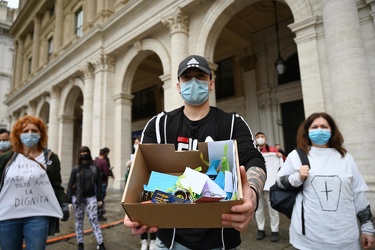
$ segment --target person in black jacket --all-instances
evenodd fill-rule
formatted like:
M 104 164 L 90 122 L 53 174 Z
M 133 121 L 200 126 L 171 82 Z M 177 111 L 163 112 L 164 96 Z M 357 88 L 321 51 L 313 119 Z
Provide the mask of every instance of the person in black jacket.
M 75 227 L 78 245 L 79 250 L 84 250 L 84 226 L 83 228 L 84 215 L 85 209 L 93 230 L 93 232 L 96 238 L 98 245 L 97 249 L 105 250 L 102 234 L 98 220 L 98 207 L 102 206 L 102 199 L 100 170 L 98 168 L 93 162 L 90 150 L 87 146 L 83 146 L 79 149 L 78 164 L 73 168 L 68 185 L 67 191 L 70 202 L 73 206 L 75 211 Z
M 246 229 L 253 217 L 266 179 L 266 174 L 264 158 L 255 146 L 250 128 L 240 115 L 232 113 L 227 113 L 217 108 L 209 106 L 209 96 L 214 87 L 214 82 L 210 68 L 205 58 L 195 55 L 190 55 L 179 64 L 177 89 L 184 101 L 184 106 L 168 113 L 164 112 L 151 119 L 143 130 L 141 143 L 174 143 L 176 150 L 197 150 L 197 142 L 217 141 L 233 139 L 237 140 L 243 196 L 243 204 L 232 206 L 232 214 L 222 214 L 222 225 L 231 228 L 181 229 L 160 229 L 143 225 L 136 221 L 132 221 L 125 215 L 124 225 L 132 229 L 132 234 L 141 234 L 146 231 L 150 233 L 157 232 L 156 249 L 232 249 L 238 247 L 241 243 L 240 232 Z

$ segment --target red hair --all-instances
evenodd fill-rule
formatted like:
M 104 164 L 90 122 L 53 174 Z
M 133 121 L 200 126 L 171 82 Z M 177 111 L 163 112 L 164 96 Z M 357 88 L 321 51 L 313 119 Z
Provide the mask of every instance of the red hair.
M 24 147 L 21 141 L 20 136 L 23 132 L 23 129 L 29 124 L 33 124 L 37 126 L 40 132 L 41 137 L 38 143 L 38 149 L 41 151 L 45 148 L 47 147 L 47 143 L 48 139 L 47 130 L 45 123 L 38 117 L 37 117 L 30 115 L 26 115 L 17 120 L 13 127 L 12 131 L 10 135 L 10 139 L 13 147 L 13 150 L 19 152 L 23 151 L 23 147 Z

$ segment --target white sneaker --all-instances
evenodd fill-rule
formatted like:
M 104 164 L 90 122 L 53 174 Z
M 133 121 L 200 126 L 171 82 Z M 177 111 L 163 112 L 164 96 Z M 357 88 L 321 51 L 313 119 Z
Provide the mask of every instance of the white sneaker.
M 150 240 L 149 249 L 150 250 L 155 250 L 156 242 L 156 240 Z
M 142 239 L 141 242 L 141 250 L 147 250 L 148 248 L 148 243 L 147 239 Z

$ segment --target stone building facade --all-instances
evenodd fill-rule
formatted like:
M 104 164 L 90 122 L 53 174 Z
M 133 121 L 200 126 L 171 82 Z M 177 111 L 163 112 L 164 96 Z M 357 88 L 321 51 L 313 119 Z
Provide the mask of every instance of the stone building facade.
M 296 129 L 301 121 L 313 112 L 326 111 L 336 119 L 344 135 L 346 147 L 354 157 L 370 188 L 370 197 L 375 201 L 375 170 L 371 156 L 375 149 L 375 0 L 281 0 L 274 3 L 269 0 L 165 0 L 161 1 L 115 0 L 57 0 L 51 1 L 21 0 L 19 16 L 9 31 L 15 37 L 16 52 L 13 82 L 6 100 L 8 119 L 13 122 L 25 114 L 34 114 L 45 120 L 49 130 L 49 147 L 61 157 L 63 178 L 65 182 L 75 161 L 75 153 L 80 145 L 88 145 L 95 156 L 104 145 L 111 149 L 110 157 L 116 177 L 113 188 L 122 188 L 126 161 L 132 152 L 132 138 L 140 132 L 150 117 L 163 110 L 171 110 L 183 104 L 176 88 L 178 63 L 189 54 L 203 55 L 207 58 L 216 78 L 216 91 L 210 95 L 210 104 L 231 112 L 235 111 L 245 118 L 254 132 L 261 130 L 267 134 L 269 144 L 280 143 L 288 151 L 293 149 Z M 275 64 L 279 51 L 287 66 L 285 74 L 280 76 L 276 73 Z M 279 43 L 274 29 L 278 27 Z
M 12 73 L 14 53 L 14 49 L 12 37 L 9 33 L 10 28 L 13 22 L 16 18 L 18 13 L 18 9 L 9 8 L 7 1 L 1 1 L 0 2 L 0 128 L 10 129 L 7 110 L 7 106 L 3 103 L 6 99 L 6 95 L 10 90 L 12 79 Z

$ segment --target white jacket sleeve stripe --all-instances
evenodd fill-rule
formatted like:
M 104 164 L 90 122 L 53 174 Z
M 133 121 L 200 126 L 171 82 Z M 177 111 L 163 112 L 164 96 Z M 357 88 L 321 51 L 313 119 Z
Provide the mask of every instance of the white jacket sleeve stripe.
M 157 116 L 155 124 L 155 130 L 157 142 L 159 145 L 161 142 L 160 127 L 159 123 L 160 125 L 160 120 L 161 118 L 164 114 L 164 112 L 160 113 Z

